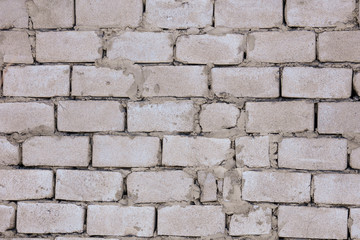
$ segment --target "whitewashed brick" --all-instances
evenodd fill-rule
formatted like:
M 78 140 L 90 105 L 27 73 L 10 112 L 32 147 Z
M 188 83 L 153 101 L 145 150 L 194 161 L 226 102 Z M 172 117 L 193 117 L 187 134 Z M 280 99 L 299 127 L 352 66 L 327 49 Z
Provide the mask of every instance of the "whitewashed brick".
M 218 96 L 229 94 L 235 97 L 249 97 L 270 98 L 274 98 L 279 97 L 279 68 L 271 67 L 262 68 L 248 67 L 242 67 L 240 68 L 214 68 L 211 70 L 212 80 L 212 86 L 215 94 Z
M 360 113 L 360 103 L 356 102 L 339 102 L 327 103 L 319 103 L 318 108 L 318 129 L 319 133 L 342 133 L 351 132 L 360 133 L 360 122 L 358 121 L 358 117 Z
M 278 163 L 279 167 L 313 170 L 344 170 L 347 166 L 347 139 L 327 138 L 308 139 L 306 138 L 285 138 L 279 143 L 278 156 Z
M 322 68 L 300 67 L 285 67 L 283 71 L 282 84 L 282 97 L 301 98 L 347 98 L 351 96 L 352 86 L 352 70 L 343 68 Z
M 125 118 L 123 108 L 120 102 L 112 101 L 60 101 L 58 107 L 58 131 L 77 132 L 86 132 L 109 131 L 123 131 Z
M 197 173 L 198 181 L 200 186 L 201 192 L 200 201 L 202 202 L 206 202 L 217 201 L 217 185 L 215 177 L 211 172 L 202 171 L 198 171 Z
M 146 19 L 145 17 L 147 23 L 156 27 L 172 29 L 202 28 L 212 25 L 213 5 L 210 0 L 205 0 L 191 1 L 185 2 L 173 0 L 148 0 L 146 3 Z
M 135 82 L 133 74 L 126 74 L 121 70 L 115 70 L 108 68 L 100 68 L 93 66 L 74 66 L 72 74 L 72 96 L 95 96 L 104 97 L 108 96 L 121 97 L 127 97 L 129 96 L 128 92 L 130 88 Z
M 63 31 L 59 32 L 36 32 L 36 57 L 37 61 L 42 62 L 93 62 L 97 59 L 101 57 L 101 53 L 100 49 L 102 44 L 99 36 L 95 32 L 91 31 Z
M 15 27 L 16 28 L 27 28 L 28 26 L 28 15 L 26 5 L 26 0 L 3 0 L 1 1 L 0 2 L 0 29 L 6 29 Z
M 226 65 L 233 64 L 237 64 L 243 61 L 243 50 L 241 47 L 245 39 L 243 35 L 237 34 L 227 34 L 223 36 L 205 35 L 193 35 L 181 36 L 177 38 L 176 47 L 176 60 L 185 63 L 202 64 L 206 64 L 210 63 Z
M 171 62 L 173 58 L 173 44 L 172 35 L 169 33 L 147 32 L 124 32 L 110 40 L 110 46 L 107 50 L 107 55 L 109 59 L 117 59 L 115 58 L 127 59 L 136 62 L 150 63 L 151 62 Z
M 297 206 L 280 206 L 278 215 L 279 237 L 306 238 L 336 239 L 347 239 L 347 222 L 348 210 L 341 208 L 325 208 Z
M 31 51 L 30 41 L 27 33 L 23 31 L 2 31 L 0 34 L 0 58 L 3 62 L 8 63 L 26 63 L 30 64 L 33 63 L 33 57 Z M 1 1 L 2 4 L 5 1 Z
M 351 208 L 350 211 L 350 216 L 349 216 L 352 221 L 350 223 L 350 228 L 351 238 L 356 239 L 360 238 L 360 209 L 358 208 Z
M 360 96 L 360 74 L 358 71 L 354 76 L 353 83 L 353 87 L 358 96 Z
M 301 203 L 310 201 L 310 187 L 311 175 L 307 173 L 279 172 L 267 172 L 247 171 L 243 173 L 243 184 L 242 195 L 243 199 L 248 201 L 269 202 L 296 202 Z
M 122 207 L 114 205 L 88 205 L 87 224 L 87 233 L 90 235 L 118 235 L 116 236 L 134 235 L 140 237 L 152 237 L 154 232 L 155 224 L 155 207 Z
M 248 120 L 246 126 L 246 131 L 252 133 L 256 132 L 259 133 L 296 132 L 309 131 L 314 131 L 314 104 L 303 101 L 287 101 L 285 102 L 246 102 L 246 109 L 248 116 Z
M 163 96 L 186 97 L 197 97 L 206 96 L 208 92 L 208 82 L 207 75 L 204 67 L 196 66 L 151 66 L 149 67 L 143 67 L 143 71 L 145 78 L 143 86 L 143 91 L 142 95 L 145 97 Z
M 161 172 L 133 172 L 127 176 L 127 191 L 129 198 L 133 200 L 136 203 L 168 202 L 177 201 L 191 201 L 191 191 L 194 180 L 186 173 L 182 171 L 163 171 Z
M 4 137 L 0 137 L 0 165 L 15 165 L 19 164 L 20 160 L 19 151 L 19 146 L 11 143 Z
M 52 171 L 46 170 L 0 170 L 0 200 L 21 200 L 34 199 L 51 198 L 53 195 L 53 175 Z
M 286 23 L 290 26 L 299 26 L 322 27 L 329 27 L 340 26 L 352 20 L 353 16 L 353 12 L 355 9 L 355 0 L 339 0 L 325 1 L 309 0 L 305 1 L 299 0 L 290 0 L 286 2 Z
M 211 104 L 206 104 L 202 105 L 200 115 L 200 125 L 203 132 L 217 131 L 218 130 L 235 127 L 237 125 L 237 121 L 240 115 L 240 111 L 235 104 L 217 103 L 213 103 Z
M 206 236 L 224 233 L 225 229 L 225 214 L 222 210 L 222 206 L 169 206 L 158 209 L 158 235 L 188 236 Z
M 292 62 L 311 62 L 315 60 L 315 33 L 310 31 L 292 31 L 290 32 L 260 32 L 252 33 L 248 36 L 247 49 L 247 57 L 250 61 L 259 62 L 271 62 L 275 63 Z
M 98 28 L 115 27 L 119 28 L 132 27 L 136 27 L 139 25 L 142 18 L 143 5 L 141 0 L 111 0 L 113 1 L 105 0 L 101 1 L 95 0 L 76 0 L 76 25 L 80 27 L 94 27 Z
M 16 225 L 18 233 L 64 233 L 81 232 L 83 231 L 85 211 L 83 207 L 73 204 L 44 203 L 27 203 L 23 202 L 18 204 L 17 215 L 17 221 Z
M 15 227 L 15 209 L 13 206 L 1 205 L 0 206 L 0 220 L 1 218 L 0 225 L 0 232 L 4 232 L 7 230 Z
M 199 137 L 177 136 L 165 136 L 163 140 L 163 147 L 162 164 L 168 166 L 213 166 L 221 164 L 225 160 L 227 160 L 232 152 L 230 148 L 231 142 L 229 139 Z
M 194 127 L 194 121 L 196 110 L 193 102 L 184 100 L 185 101 L 166 101 L 158 103 L 144 102 L 128 102 L 127 118 L 128 130 L 130 132 L 137 132 L 142 131 L 149 132 L 154 131 L 185 132 L 189 132 L 193 131 Z
M 320 174 L 314 176 L 314 203 L 339 204 L 360 204 L 360 195 L 359 191 L 354 190 L 360 188 L 360 175 L 354 174 Z
M 215 2 L 215 26 L 222 26 L 232 28 L 265 28 L 278 27 L 282 24 L 283 20 L 282 13 L 282 0 L 260 0 L 255 2 L 251 0 L 220 0 Z
M 43 133 L 49 133 L 54 131 L 54 109 L 53 105 L 49 103 L 27 102 L 20 102 L 16 103 L 0 103 L 0 132 L 8 133 L 15 132 L 19 132 L 40 131 Z
M 254 137 L 246 136 L 237 138 L 235 142 L 236 148 L 236 154 L 237 166 L 240 167 L 244 165 L 248 167 L 270 167 L 269 150 L 269 136 L 258 136 Z
M 351 152 L 350 157 L 350 165 L 351 167 L 356 169 L 360 169 L 360 147 L 355 149 L 354 148 Z
M 3 96 L 14 96 L 37 97 L 69 96 L 70 83 L 69 78 L 70 74 L 70 70 L 69 66 L 63 66 L 59 65 L 53 66 L 42 65 L 38 66 L 17 66 L 9 67 L 4 70 L 3 79 Z

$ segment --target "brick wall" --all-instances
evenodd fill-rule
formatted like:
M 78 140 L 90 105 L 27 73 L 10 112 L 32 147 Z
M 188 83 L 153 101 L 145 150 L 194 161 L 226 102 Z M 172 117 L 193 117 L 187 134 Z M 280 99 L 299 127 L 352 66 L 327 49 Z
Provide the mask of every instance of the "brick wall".
M 0 57 L 1 73 L 0 106 L 0 239 L 98 240 L 105 239 L 270 239 L 360 239 L 360 53 L 359 0 L 0 0 Z

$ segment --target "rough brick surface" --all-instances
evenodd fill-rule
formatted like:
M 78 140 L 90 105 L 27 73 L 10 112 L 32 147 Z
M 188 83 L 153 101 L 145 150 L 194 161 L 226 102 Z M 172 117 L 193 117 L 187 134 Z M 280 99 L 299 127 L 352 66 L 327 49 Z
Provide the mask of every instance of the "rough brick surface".
M 28 35 L 25 31 L 2 31 L 0 34 L 0 52 L 1 60 L 6 63 L 25 63 L 29 64 L 33 63 L 33 57 L 31 51 L 30 41 Z M 2 0 L 1 4 L 4 2 Z
M 19 147 L 17 144 L 13 144 L 8 141 L 5 137 L 0 137 L 0 165 L 15 165 L 19 164 L 20 160 L 19 151 Z
M 250 137 L 246 136 L 247 137 L 240 137 L 235 140 L 237 166 L 241 166 L 244 165 L 248 167 L 270 167 L 269 150 L 269 136 Z
M 360 95 L 360 74 L 359 72 L 354 75 L 353 83 L 353 87 L 358 96 Z
M 215 131 L 223 129 L 235 127 L 237 123 L 237 121 L 240 116 L 240 111 L 235 104 L 216 103 L 211 104 L 206 104 L 202 105 L 202 109 L 200 113 L 200 124 L 202 131 L 206 132 Z
M 353 221 L 350 224 L 350 229 L 351 237 L 354 238 L 360 238 L 360 209 L 358 208 L 351 208 L 350 211 L 350 219 Z
M 350 157 L 350 165 L 351 167 L 356 169 L 360 169 L 360 147 L 355 149 L 354 148 L 351 152 Z
M 212 173 L 204 171 L 198 171 L 197 176 L 199 183 L 201 191 L 201 195 L 200 198 L 201 202 L 207 202 L 216 201 L 217 199 L 217 186 L 215 177 Z
M 0 29 L 6 29 L 14 27 L 17 28 L 27 28 L 28 26 L 28 15 L 26 5 L 26 0 L 16 0 L 18 1 L 10 0 L 4 0 L 0 1 Z
M 9 229 L 13 228 L 15 225 L 15 208 L 12 206 L 4 205 L 0 205 L 0 220 L 1 218 L 0 225 L 0 232 L 4 232 Z

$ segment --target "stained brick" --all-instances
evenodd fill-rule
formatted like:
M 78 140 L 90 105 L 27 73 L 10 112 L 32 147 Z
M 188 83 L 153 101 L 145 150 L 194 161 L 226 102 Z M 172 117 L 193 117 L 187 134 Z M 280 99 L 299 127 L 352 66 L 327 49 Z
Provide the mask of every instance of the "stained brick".
M 5 29 L 14 27 L 17 28 L 27 28 L 28 26 L 28 15 L 26 5 L 26 0 L 3 0 L 1 1 L 0 2 L 0 29 Z
M 0 220 L 1 218 L 0 225 L 0 232 L 4 232 L 7 230 L 15 227 L 15 208 L 12 206 L 4 205 L 0 205 Z
M 236 150 L 236 156 L 237 166 L 240 167 L 244 165 L 248 167 L 270 167 L 269 150 L 269 136 L 258 136 L 254 137 L 246 136 L 244 137 L 240 137 L 235 140 Z
M 237 126 L 237 121 L 240 115 L 240 111 L 235 104 L 217 103 L 213 103 L 211 104 L 205 104 L 201 106 L 200 119 L 200 125 L 203 132 L 207 132 L 230 128 Z

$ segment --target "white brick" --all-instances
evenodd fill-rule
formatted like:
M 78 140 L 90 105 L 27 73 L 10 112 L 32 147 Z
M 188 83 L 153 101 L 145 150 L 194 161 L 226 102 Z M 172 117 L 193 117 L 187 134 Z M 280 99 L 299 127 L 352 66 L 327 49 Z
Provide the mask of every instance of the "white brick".
M 339 102 L 327 103 L 319 103 L 318 108 L 318 129 L 319 133 L 344 133 L 349 132 L 360 133 L 360 122 L 358 121 L 358 117 L 360 113 L 360 103 L 356 102 Z
M 26 5 L 26 0 L 3 0 L 1 1 L 0 2 L 0 29 L 6 29 L 14 27 L 17 28 L 27 28 L 28 26 L 28 15 Z
M 90 235 L 116 235 L 118 236 L 133 235 L 141 237 L 152 237 L 154 232 L 155 224 L 155 207 L 123 207 L 112 205 L 88 205 L 87 224 L 87 233 Z
M 30 41 L 27 33 L 22 31 L 4 31 L 0 33 L 0 56 L 2 61 L 6 63 L 26 63 L 30 64 L 33 63 L 33 59 L 31 51 Z M 2 4 L 5 1 L 1 1 Z
M 86 132 L 109 131 L 124 131 L 124 126 L 125 118 L 123 108 L 120 102 L 112 101 L 60 101 L 58 107 L 58 131 L 79 132 Z
M 34 199 L 51 198 L 53 195 L 53 175 L 52 171 L 48 170 L 0 170 L 0 200 L 21 200 Z
M 200 200 L 203 202 L 217 201 L 217 185 L 215 177 L 212 173 L 204 171 L 198 171 L 197 173 L 198 181 L 200 186 L 201 192 Z
M 271 222 L 272 210 L 269 208 L 265 208 L 257 206 L 253 206 L 255 207 L 249 211 L 251 212 L 244 214 L 235 214 L 231 216 L 230 224 L 229 229 L 229 235 L 233 236 L 250 235 L 255 235 L 270 234 L 271 230 Z
M 350 157 L 350 165 L 351 167 L 356 169 L 360 169 L 360 147 L 355 149 L 354 148 L 351 152 Z
M 215 94 L 218 96 L 229 94 L 235 97 L 249 97 L 270 98 L 274 98 L 279 97 L 279 68 L 271 67 L 262 68 L 248 67 L 242 67 L 240 68 L 214 68 L 211 70 L 212 80 L 212 86 Z
M 95 96 L 104 97 L 108 96 L 121 97 L 127 97 L 129 96 L 128 92 L 130 88 L 135 82 L 133 74 L 126 74 L 121 70 L 115 70 L 108 68 L 100 68 L 93 66 L 74 66 L 72 74 L 72 96 Z
M 358 96 L 360 96 L 360 73 L 358 72 L 354 75 L 353 86 L 353 87 Z
M 279 143 L 278 156 L 278 166 L 284 168 L 289 168 L 313 170 L 344 170 L 347 166 L 347 139 L 327 138 L 308 139 L 306 138 L 285 138 Z
M 119 28 L 132 27 L 136 27 L 139 25 L 142 18 L 142 14 L 143 8 L 141 0 L 111 0 L 113 1 L 106 0 L 102 1 L 94 0 L 76 0 L 76 23 L 78 27 L 94 27 L 98 28 L 115 27 Z
M 158 235 L 190 236 L 206 236 L 224 233 L 225 229 L 225 215 L 221 206 L 169 206 L 158 209 Z
M 254 137 L 246 136 L 237 138 L 235 142 L 236 148 L 236 154 L 237 166 L 240 167 L 244 165 L 248 167 L 270 167 L 269 150 L 269 136 L 256 136 Z
M 282 84 L 282 97 L 301 98 L 347 98 L 351 96 L 352 86 L 352 70 L 343 68 L 322 68 L 300 67 L 285 67 L 283 71 Z
M 278 215 L 279 237 L 304 238 L 339 239 L 347 239 L 347 222 L 348 210 L 340 208 L 328 208 L 288 206 L 280 206 Z
M 356 239 L 360 238 L 360 209 L 358 208 L 351 208 L 350 211 L 350 216 L 349 216 L 352 221 L 350 222 L 350 226 L 351 238 Z
M 0 137 L 0 165 L 15 165 L 19 164 L 20 160 L 19 155 L 19 146 L 11 143 L 4 137 Z
M 235 104 L 217 103 L 213 103 L 211 104 L 206 104 L 202 105 L 200 115 L 200 125 L 203 132 L 207 132 L 230 128 L 237 126 L 237 121 L 240 115 L 240 111 Z
M 247 171 L 243 173 L 243 184 L 242 195 L 243 199 L 248 201 L 269 202 L 294 202 L 301 203 L 310 201 L 310 185 L 311 175 L 307 173 L 279 172 L 267 172 Z
M 0 225 L 0 232 L 4 232 L 7 230 L 15 227 L 15 209 L 13 206 L 1 205 L 0 206 L 0 220 L 1 218 Z
M 0 132 L 9 133 L 16 132 L 40 131 L 43 133 L 49 133 L 54 131 L 54 108 L 52 104 L 45 103 L 31 102 L 19 102 L 17 103 L 0 103 Z
M 242 50 L 243 41 L 245 41 L 244 36 L 239 34 L 228 34 L 223 36 L 205 35 L 195 35 L 181 36 L 177 38 L 176 47 L 176 60 L 185 63 L 202 64 L 206 64 L 210 63 L 227 65 L 230 64 L 237 64 L 243 61 L 243 48 Z
M 146 3 L 146 17 L 145 19 L 147 23 L 156 27 L 172 29 L 202 28 L 212 25 L 213 5 L 210 0 L 203 0 L 183 2 L 182 1 L 166 0 L 148 0 Z
M 303 101 L 288 101 L 284 102 L 246 102 L 246 109 L 248 116 L 248 120 L 246 126 L 246 131 L 252 133 L 264 133 L 292 132 L 313 131 L 314 129 L 314 104 Z
M 85 210 L 83 207 L 73 204 L 44 203 L 18 203 L 17 216 L 17 222 L 16 224 L 18 233 L 63 233 L 82 232 L 84 223 Z
M 76 136 L 36 136 L 26 140 L 23 144 L 23 150 L 22 148 L 23 157 L 22 161 L 25 166 L 84 166 L 82 167 L 88 166 L 89 162 L 89 153 L 90 149 L 88 137 Z
M 314 203 L 337 204 L 360 204 L 360 192 L 355 189 L 360 189 L 360 176 L 356 174 L 320 174 L 314 176 Z
M 251 33 L 248 37 L 247 53 L 247 57 L 250 61 L 259 62 L 271 62 L 275 63 L 292 62 L 311 62 L 315 60 L 315 33 L 308 31 L 292 31 L 290 32 L 263 32 Z
M 266 28 L 277 27 L 281 26 L 283 21 L 282 12 L 282 0 L 260 0 L 255 2 L 251 0 L 219 0 L 215 2 L 215 26 L 222 26 L 232 28 Z
M 93 139 L 93 158 L 92 165 L 95 167 L 124 167 L 128 168 L 133 167 L 152 167 L 157 165 L 159 161 L 158 157 L 158 153 L 160 148 L 160 140 L 155 137 L 145 137 L 139 136 L 135 137 L 123 136 L 111 136 L 95 135 Z
M 9 67 L 4 70 L 3 79 L 3 96 L 14 96 L 37 97 L 69 96 L 70 83 L 69 78 L 70 74 L 70 70 L 69 66 L 60 66 L 62 65 L 50 66 L 38 66 L 17 66 Z
M 191 195 L 192 186 L 194 181 L 188 174 L 182 171 L 164 171 L 160 172 L 133 172 L 127 176 L 127 191 L 129 198 L 133 200 L 136 203 L 168 202 L 177 201 L 188 201 L 192 200 Z
M 176 136 L 165 136 L 163 140 L 163 147 L 162 164 L 168 166 L 213 166 L 218 165 L 229 158 L 232 152 L 230 148 L 231 142 L 229 139 L 212 138 L 200 137 Z
M 173 42 L 171 33 L 144 32 L 124 32 L 111 39 L 109 43 L 110 46 L 107 51 L 107 55 L 109 59 L 117 59 L 115 58 L 127 59 L 136 62 L 150 63 L 151 62 L 171 62 L 173 58 Z
M 106 240 L 104 239 L 111 240 L 117 240 L 119 239 L 111 238 L 94 238 L 96 237 L 89 238 L 91 237 L 87 238 L 85 238 L 81 236 L 79 237 L 56 237 L 55 240 Z
M 329 27 L 340 26 L 352 20 L 353 16 L 353 12 L 355 9 L 355 0 L 339 0 L 325 1 L 309 0 L 305 1 L 299 0 L 290 0 L 286 2 L 286 10 L 285 14 L 286 18 L 286 21 L 289 26 L 299 26 L 322 27 Z
M 207 96 L 208 90 L 208 82 L 207 75 L 204 67 L 196 66 L 151 66 L 149 67 L 143 67 L 143 71 L 145 78 L 143 86 L 144 92 L 141 94 L 145 97 L 163 96 L 186 97 L 196 97 Z
M 101 48 L 101 41 L 99 36 L 95 32 L 89 31 L 63 31 L 59 32 L 36 32 L 36 57 L 37 61 L 42 62 L 93 62 L 97 59 L 101 57 L 101 51 L 98 50 Z
M 67 170 L 56 170 L 56 181 L 55 198 L 64 200 L 85 201 L 117 201 L 121 199 L 123 190 L 122 183 L 123 185 L 123 181 L 121 173 L 117 172 L 101 171 L 89 171 Z
M 130 132 L 137 132 L 142 131 L 149 132 L 153 131 L 184 132 L 189 132 L 193 131 L 194 127 L 194 120 L 196 111 L 193 101 L 165 101 L 160 103 L 142 102 L 128 102 L 127 118 L 128 130 Z

